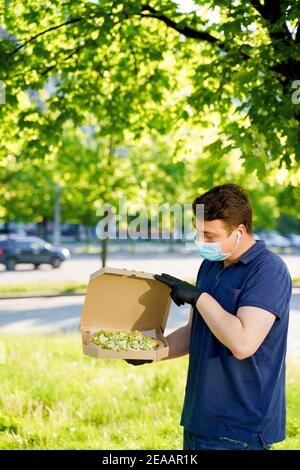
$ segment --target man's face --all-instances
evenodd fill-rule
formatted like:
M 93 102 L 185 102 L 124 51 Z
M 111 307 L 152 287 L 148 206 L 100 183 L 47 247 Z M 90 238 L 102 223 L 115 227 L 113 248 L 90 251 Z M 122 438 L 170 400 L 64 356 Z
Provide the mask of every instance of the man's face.
M 197 239 L 201 241 L 215 243 L 220 242 L 224 242 L 222 245 L 222 251 L 226 253 L 227 252 L 231 252 L 235 247 L 237 232 L 238 227 L 234 228 L 231 232 L 229 232 L 223 221 L 219 219 L 214 219 L 216 220 L 208 221 L 204 220 L 204 226 L 200 223 L 196 223 L 197 235 Z M 203 233 L 200 232 L 203 230 Z

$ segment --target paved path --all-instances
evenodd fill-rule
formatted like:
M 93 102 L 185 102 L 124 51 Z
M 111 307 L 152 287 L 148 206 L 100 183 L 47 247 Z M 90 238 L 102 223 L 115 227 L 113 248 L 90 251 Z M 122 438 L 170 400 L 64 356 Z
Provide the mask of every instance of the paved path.
M 0 333 L 6 332 L 19 334 L 34 333 L 55 333 L 60 331 L 79 330 L 79 325 L 81 312 L 84 300 L 84 296 L 63 296 L 58 297 L 23 299 L 14 299 L 0 300 Z M 172 303 L 171 311 L 169 317 L 167 326 L 168 330 L 173 330 L 187 322 L 189 317 L 189 306 L 178 307 Z

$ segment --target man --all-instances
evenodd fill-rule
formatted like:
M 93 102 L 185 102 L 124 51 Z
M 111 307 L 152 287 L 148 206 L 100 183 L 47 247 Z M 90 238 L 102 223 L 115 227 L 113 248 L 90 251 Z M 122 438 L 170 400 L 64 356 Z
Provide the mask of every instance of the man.
M 234 449 L 238 450 L 259 449 L 269 449 L 273 443 L 285 439 L 286 404 L 285 399 L 285 364 L 290 301 L 292 288 L 290 275 L 283 260 L 268 249 L 263 240 L 255 240 L 252 233 L 252 209 L 247 193 L 238 185 L 226 184 L 215 187 L 194 200 L 193 207 L 195 213 L 198 204 L 204 204 L 204 243 L 199 242 L 199 254 L 205 258 L 199 269 L 195 286 L 167 274 L 155 275 L 156 279 L 171 287 L 170 296 L 178 306 L 187 303 L 192 306 L 190 321 L 186 326 L 174 332 L 167 337 L 170 347 L 168 359 L 179 357 L 189 353 L 189 366 L 181 424 L 184 428 L 184 450 L 211 449 Z

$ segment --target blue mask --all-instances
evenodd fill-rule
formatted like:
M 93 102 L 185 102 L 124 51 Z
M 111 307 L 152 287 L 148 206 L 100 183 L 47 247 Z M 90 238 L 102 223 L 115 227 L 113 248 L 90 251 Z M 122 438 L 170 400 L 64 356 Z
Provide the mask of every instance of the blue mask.
M 236 248 L 230 253 L 223 253 L 221 250 L 221 246 L 231 235 L 225 240 L 222 242 L 212 243 L 214 242 L 201 242 L 195 239 L 194 241 L 197 246 L 198 246 L 199 252 L 202 257 L 211 261 L 220 261 L 224 260 L 233 254 L 237 247 L 241 234 L 242 233 L 238 232 L 236 243 Z

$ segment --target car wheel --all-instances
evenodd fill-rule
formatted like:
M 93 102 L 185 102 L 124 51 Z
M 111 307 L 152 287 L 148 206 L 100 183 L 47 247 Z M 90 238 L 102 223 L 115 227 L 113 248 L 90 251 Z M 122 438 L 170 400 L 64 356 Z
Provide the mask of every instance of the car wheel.
M 16 265 L 16 261 L 17 262 L 15 258 L 8 258 L 6 261 L 5 265 L 6 265 L 7 270 L 14 270 Z
M 60 267 L 62 261 L 58 258 L 53 258 L 52 263 L 51 263 L 53 268 L 56 269 Z

